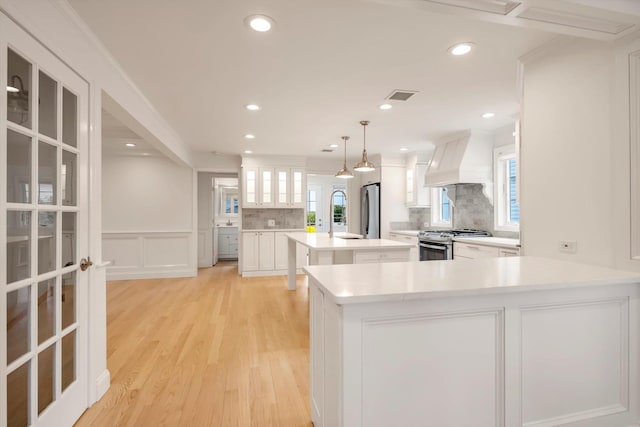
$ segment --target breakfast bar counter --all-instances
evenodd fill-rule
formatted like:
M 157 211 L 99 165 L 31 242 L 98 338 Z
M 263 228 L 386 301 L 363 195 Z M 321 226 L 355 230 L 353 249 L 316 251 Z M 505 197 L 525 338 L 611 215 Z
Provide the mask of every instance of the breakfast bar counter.
M 526 426 L 623 427 L 640 425 L 640 274 L 587 265 L 526 256 L 521 257 L 360 265 L 306 266 L 310 285 L 311 410 L 314 427 L 436 426 L 441 427 Z

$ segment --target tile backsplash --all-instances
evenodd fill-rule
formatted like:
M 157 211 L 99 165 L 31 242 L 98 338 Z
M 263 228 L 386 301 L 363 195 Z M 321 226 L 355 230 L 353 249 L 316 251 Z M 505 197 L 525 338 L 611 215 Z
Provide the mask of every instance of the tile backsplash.
M 242 209 L 242 224 L 243 230 L 268 229 L 305 229 L 304 209 Z M 275 226 L 269 228 L 268 223 L 269 218 L 275 220 Z
M 485 230 L 489 231 L 492 235 L 498 237 L 519 238 L 519 233 L 513 232 L 496 231 L 494 228 L 494 207 L 483 193 L 483 184 L 457 184 L 456 188 L 455 205 L 453 219 L 453 224 L 454 228 L 469 228 Z

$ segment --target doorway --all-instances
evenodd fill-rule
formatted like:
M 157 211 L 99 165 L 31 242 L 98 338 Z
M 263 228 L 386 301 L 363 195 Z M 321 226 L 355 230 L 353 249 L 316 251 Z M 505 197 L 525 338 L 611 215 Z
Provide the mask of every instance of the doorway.
M 347 218 L 347 212 L 348 186 L 345 180 L 337 178 L 332 175 L 325 175 L 309 174 L 307 178 L 307 213 L 306 220 L 307 230 L 318 232 L 329 232 L 330 221 L 333 221 L 333 230 L 337 232 L 342 232 L 347 231 L 348 227 Z M 334 193 L 335 190 L 343 190 L 347 195 L 346 199 L 342 193 Z M 333 198 L 333 213 L 330 213 L 330 206 Z

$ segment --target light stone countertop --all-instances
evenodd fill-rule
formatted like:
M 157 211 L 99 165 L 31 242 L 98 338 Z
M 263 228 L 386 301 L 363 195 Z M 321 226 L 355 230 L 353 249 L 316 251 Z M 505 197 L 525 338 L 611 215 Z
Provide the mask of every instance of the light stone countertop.
M 389 233 L 392 234 L 397 234 L 406 236 L 417 237 L 418 233 L 422 230 L 390 230 Z
M 272 228 L 269 228 L 265 229 L 243 229 L 242 232 L 266 232 L 270 231 L 281 232 L 304 232 L 304 229 L 282 229 Z
M 379 249 L 409 249 L 415 246 L 410 243 L 406 243 L 384 239 L 344 239 L 337 237 L 329 238 L 328 233 L 311 233 L 302 232 L 298 233 L 291 233 L 287 234 L 288 238 L 294 240 L 298 243 L 313 249 L 320 250 L 347 250 L 370 249 L 374 250 Z M 350 233 L 342 233 L 345 234 L 352 234 Z M 338 235 L 341 233 L 334 233 Z
M 454 241 L 458 242 L 474 244 L 490 246 L 496 246 L 510 248 L 520 248 L 520 243 L 519 239 L 508 238 L 492 237 L 454 237 Z
M 553 289 L 614 284 L 640 283 L 640 273 L 629 272 L 601 267 L 543 258 L 523 256 L 525 257 L 502 257 L 462 260 L 319 266 L 304 266 L 304 271 L 317 282 L 327 297 L 339 305 L 359 303 L 381 302 L 459 296 L 470 296 Z

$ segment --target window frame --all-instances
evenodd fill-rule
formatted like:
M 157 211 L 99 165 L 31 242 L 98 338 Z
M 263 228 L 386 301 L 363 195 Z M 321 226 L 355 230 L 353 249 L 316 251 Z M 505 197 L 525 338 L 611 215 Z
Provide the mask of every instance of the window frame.
M 447 193 L 445 187 L 432 187 L 431 190 L 431 225 L 444 228 L 453 228 L 453 204 L 449 198 L 449 220 L 444 220 L 442 214 L 443 203 L 442 200 L 442 195 Z
M 509 161 L 513 159 L 516 163 L 516 201 L 519 205 L 518 183 L 519 177 L 518 178 L 519 171 L 517 155 L 514 144 L 494 148 L 493 170 L 494 168 L 494 200 L 495 204 L 494 211 L 494 230 L 499 231 L 520 232 L 520 217 L 517 223 L 510 221 L 509 167 Z

